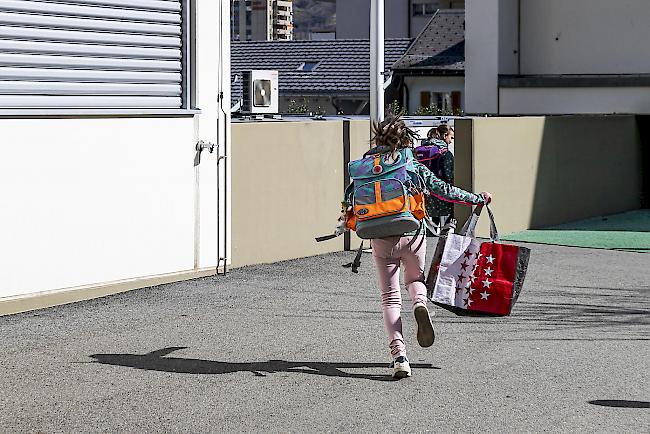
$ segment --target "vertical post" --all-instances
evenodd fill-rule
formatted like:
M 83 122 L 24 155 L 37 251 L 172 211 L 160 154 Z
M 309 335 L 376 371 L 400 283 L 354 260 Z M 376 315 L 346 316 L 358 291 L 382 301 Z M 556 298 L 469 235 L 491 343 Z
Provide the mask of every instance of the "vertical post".
M 239 8 L 239 40 L 244 41 L 248 40 L 247 31 L 247 14 L 248 14 L 245 0 L 235 0 L 238 6 L 234 6 Z
M 350 120 L 343 120 L 343 158 L 344 162 L 343 173 L 343 184 L 345 188 L 350 184 L 351 180 L 349 175 L 348 166 L 351 157 L 350 136 Z M 346 231 L 344 234 L 344 250 L 347 251 L 351 250 L 351 241 L 350 232 Z
M 499 0 L 466 0 L 465 13 L 466 28 L 465 33 L 465 112 L 471 114 L 499 114 L 499 85 L 498 81 L 499 69 L 499 15 L 504 13 L 504 7 L 512 4 Z M 513 7 L 512 11 L 506 9 L 507 14 L 517 14 Z
M 370 117 L 371 121 L 378 122 L 384 119 L 384 91 L 383 87 L 384 77 L 384 0 L 371 0 L 371 14 L 370 21 L 371 25 L 370 46 L 370 113 Z
M 222 131 L 217 140 L 224 152 L 217 152 L 217 192 L 219 196 L 219 190 L 223 188 L 223 199 L 217 201 L 217 236 L 221 230 L 221 225 L 223 221 L 223 252 L 220 251 L 221 246 L 217 245 L 217 265 L 216 270 L 219 274 L 219 267 L 223 259 L 223 275 L 227 274 L 231 252 L 230 229 L 231 215 L 230 176 L 230 146 L 231 142 L 230 133 L 230 75 L 231 68 L 230 59 L 231 55 L 230 50 L 230 28 L 223 25 L 225 17 L 230 17 L 231 11 L 228 2 L 222 1 L 220 11 L 219 49 L 218 82 L 219 89 L 218 98 L 219 104 L 217 122 L 222 128 L 216 132 Z M 221 171 L 223 174 L 223 183 L 219 182 Z M 220 169 L 223 162 L 223 170 Z M 223 220 L 221 217 L 223 211 Z

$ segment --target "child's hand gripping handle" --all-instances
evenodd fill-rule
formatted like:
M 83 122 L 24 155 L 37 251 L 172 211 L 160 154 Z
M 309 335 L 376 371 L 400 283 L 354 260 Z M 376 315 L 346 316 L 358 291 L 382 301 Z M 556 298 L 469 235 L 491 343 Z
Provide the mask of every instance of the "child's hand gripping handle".
M 460 235 L 474 237 L 475 228 L 483 208 L 487 209 L 488 214 L 490 221 L 490 237 L 491 241 L 499 241 L 499 236 L 495 221 L 494 216 L 489 205 L 492 200 L 491 194 L 487 192 L 480 193 L 486 198 L 486 205 L 477 205 L 463 227 L 458 233 Z

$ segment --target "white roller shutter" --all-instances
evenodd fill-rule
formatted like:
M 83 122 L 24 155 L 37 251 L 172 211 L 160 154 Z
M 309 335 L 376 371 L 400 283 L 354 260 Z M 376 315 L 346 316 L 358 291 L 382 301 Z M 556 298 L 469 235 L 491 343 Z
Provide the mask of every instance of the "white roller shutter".
M 186 93 L 187 64 L 186 41 L 187 28 L 185 0 L 0 0 L 0 109 L 81 109 L 85 108 L 118 109 L 171 109 L 188 108 Z

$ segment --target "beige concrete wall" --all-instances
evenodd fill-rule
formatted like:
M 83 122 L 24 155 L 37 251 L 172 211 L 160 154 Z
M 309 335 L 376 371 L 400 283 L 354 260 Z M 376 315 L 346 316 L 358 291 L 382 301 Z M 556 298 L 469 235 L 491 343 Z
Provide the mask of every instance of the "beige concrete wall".
M 370 148 L 370 124 L 369 120 L 356 120 L 354 121 L 350 121 L 350 159 L 353 160 L 361 158 L 366 151 Z M 358 249 L 361 243 L 361 239 L 357 237 L 355 233 L 351 231 L 350 236 L 350 246 L 352 250 Z M 364 246 L 369 246 L 369 241 L 366 240 Z
M 364 153 L 370 149 L 370 122 L 367 120 L 352 120 L 350 123 L 350 157 L 352 160 L 357 159 L 362 157 Z
M 468 191 L 473 191 L 473 154 L 472 150 L 473 144 L 472 134 L 473 128 L 473 123 L 471 119 L 456 119 L 454 123 L 455 136 L 454 147 L 454 182 L 456 186 Z M 454 206 L 454 216 L 461 225 L 466 221 L 471 212 L 471 208 L 467 206 L 458 204 Z
M 474 118 L 456 120 L 455 180 L 459 187 L 476 192 L 487 190 L 494 194 L 493 208 L 502 234 L 639 208 L 641 195 L 640 146 L 634 116 L 610 116 L 574 117 L 553 117 Z M 344 184 L 343 121 L 233 123 L 232 170 L 232 226 L 233 266 L 272 262 L 343 250 L 343 237 L 321 243 L 314 242 L 314 236 L 330 233 L 335 226 Z M 369 147 L 369 121 L 350 121 L 350 159 L 359 158 Z M 456 215 L 462 224 L 469 213 L 470 207 L 456 206 Z M 487 220 L 482 219 L 476 235 L 488 236 Z M 361 240 L 351 233 L 350 244 L 352 249 L 357 249 Z
M 467 152 L 471 151 L 471 185 L 462 186 L 479 192 L 487 189 L 495 195 L 493 207 L 499 229 L 502 234 L 578 220 L 593 216 L 610 214 L 639 208 L 641 193 L 641 146 L 634 116 L 564 116 L 555 117 L 475 118 L 471 120 L 471 137 L 467 137 L 469 120 L 457 128 L 457 170 L 465 173 L 465 184 L 467 176 Z M 483 219 L 476 234 L 485 237 L 488 233 L 487 222 Z
M 314 236 L 329 234 L 334 230 L 338 216 L 343 188 L 343 144 L 342 121 L 233 123 L 232 129 L 232 259 L 234 267 L 260 263 L 266 263 L 343 250 L 343 237 L 320 243 L 315 243 Z

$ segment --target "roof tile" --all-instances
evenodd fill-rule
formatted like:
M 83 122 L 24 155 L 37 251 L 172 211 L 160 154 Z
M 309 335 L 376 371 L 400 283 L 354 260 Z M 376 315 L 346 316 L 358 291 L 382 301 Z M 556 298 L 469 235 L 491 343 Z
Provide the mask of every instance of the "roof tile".
M 370 40 L 347 40 L 299 41 L 233 41 L 231 47 L 231 72 L 233 80 L 231 90 L 233 104 L 241 98 L 242 92 L 241 73 L 246 70 L 267 69 L 279 71 L 279 88 L 281 93 L 290 95 L 298 93 L 308 94 L 316 91 L 320 93 L 333 94 L 339 92 L 361 94 L 370 92 Z M 411 43 L 412 39 L 385 39 L 385 66 L 388 70 L 406 51 Z M 299 66 L 304 62 L 320 62 L 313 71 L 299 71 Z M 236 75 L 240 78 L 235 81 Z
M 464 10 L 453 9 L 455 10 L 438 10 L 429 23 L 416 39 L 404 55 L 392 67 L 396 70 L 410 70 L 455 71 L 464 71 L 464 61 L 465 57 L 464 40 L 465 17 Z

